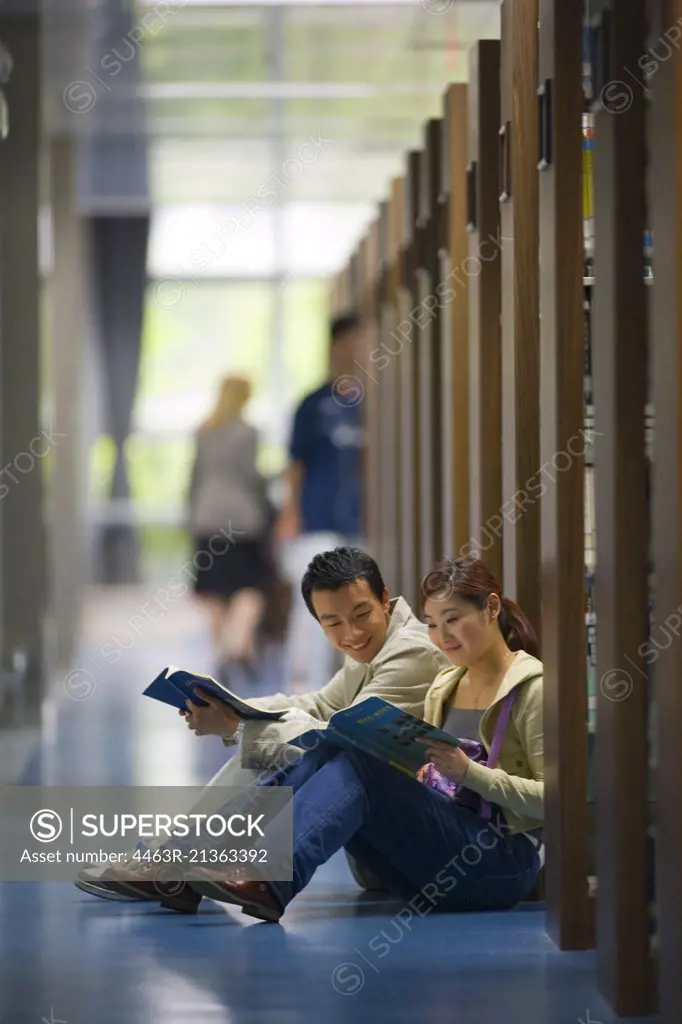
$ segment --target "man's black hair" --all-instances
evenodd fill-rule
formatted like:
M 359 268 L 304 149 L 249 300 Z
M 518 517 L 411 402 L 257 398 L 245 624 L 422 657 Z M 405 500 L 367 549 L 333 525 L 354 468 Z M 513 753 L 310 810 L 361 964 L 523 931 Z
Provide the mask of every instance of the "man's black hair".
M 311 600 L 313 592 L 327 590 L 335 591 L 359 579 L 365 579 L 371 590 L 380 601 L 383 597 L 385 586 L 378 564 L 372 557 L 359 548 L 345 546 L 317 554 L 310 563 L 302 581 L 302 595 L 311 614 L 318 618 Z
M 360 318 L 354 313 L 347 313 L 334 318 L 331 323 L 330 334 L 332 346 L 345 335 L 360 328 Z

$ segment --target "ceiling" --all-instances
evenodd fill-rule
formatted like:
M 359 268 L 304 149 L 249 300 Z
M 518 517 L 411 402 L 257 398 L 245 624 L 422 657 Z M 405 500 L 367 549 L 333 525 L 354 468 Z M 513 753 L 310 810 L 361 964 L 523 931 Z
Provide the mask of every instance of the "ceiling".
M 402 172 L 405 151 L 420 144 L 423 121 L 442 112 L 442 93 L 449 82 L 467 80 L 467 51 L 478 38 L 499 37 L 499 0 L 409 0 L 367 3 L 228 3 L 191 0 L 146 0 L 129 5 L 128 0 L 43 0 L 46 17 L 46 119 L 52 135 L 71 134 L 82 138 L 83 154 L 79 188 L 83 208 L 112 211 L 145 205 L 193 208 L 198 204 L 235 208 L 277 180 L 273 208 L 293 203 L 346 211 L 351 235 L 356 235 L 377 201 L 385 197 L 391 178 Z

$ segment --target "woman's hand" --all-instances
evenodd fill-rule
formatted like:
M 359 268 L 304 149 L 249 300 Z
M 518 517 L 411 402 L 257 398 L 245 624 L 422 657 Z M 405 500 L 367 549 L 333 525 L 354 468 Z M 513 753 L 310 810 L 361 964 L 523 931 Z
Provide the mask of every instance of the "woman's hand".
M 461 783 L 465 777 L 471 760 L 460 747 L 455 747 L 443 741 L 430 740 L 426 742 L 427 757 L 434 765 L 441 774 L 457 783 Z
M 233 736 L 241 720 L 227 705 L 200 689 L 195 687 L 194 693 L 203 700 L 207 701 L 207 706 L 196 705 L 192 700 L 187 700 L 187 711 L 183 713 L 189 729 L 197 735 L 216 735 L 222 737 Z

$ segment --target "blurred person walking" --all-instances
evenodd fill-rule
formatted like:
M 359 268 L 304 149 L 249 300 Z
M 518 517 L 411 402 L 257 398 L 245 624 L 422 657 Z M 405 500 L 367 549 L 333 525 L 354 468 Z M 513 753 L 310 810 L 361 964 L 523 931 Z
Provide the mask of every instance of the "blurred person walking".
M 363 328 L 360 319 L 352 313 L 335 318 L 331 324 L 330 374 L 324 385 L 305 397 L 295 412 L 289 451 L 290 461 L 285 474 L 285 499 L 275 530 L 275 536 L 281 547 L 283 568 L 294 587 L 288 630 L 285 674 L 296 689 L 310 690 L 321 687 L 334 671 L 335 655 L 311 620 L 297 585 L 316 554 L 336 547 L 362 545 L 362 462 L 364 435 L 360 405 L 363 390 L 357 377 L 358 363 L 362 354 Z
M 188 500 L 188 523 L 195 540 L 198 572 L 194 592 L 205 606 L 209 616 L 215 657 L 221 674 L 229 673 L 230 665 L 238 664 L 242 669 L 253 670 L 256 653 L 256 636 L 264 613 L 266 576 L 264 538 L 267 522 L 264 481 L 257 468 L 258 432 L 243 419 L 243 412 L 251 396 L 252 388 L 249 379 L 232 374 L 222 381 L 216 405 L 195 434 L 195 456 L 191 472 Z

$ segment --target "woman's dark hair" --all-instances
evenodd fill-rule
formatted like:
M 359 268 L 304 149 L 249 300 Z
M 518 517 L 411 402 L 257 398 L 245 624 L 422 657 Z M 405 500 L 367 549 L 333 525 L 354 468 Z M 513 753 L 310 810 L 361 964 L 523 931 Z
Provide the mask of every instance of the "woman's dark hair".
M 422 582 L 421 589 L 422 600 L 435 598 L 446 599 L 450 596 L 455 596 L 483 610 L 491 594 L 497 594 L 501 601 L 499 620 L 500 630 L 509 648 L 514 651 L 522 650 L 534 656 L 539 656 L 539 645 L 535 630 L 519 606 L 511 599 L 503 596 L 500 585 L 495 576 L 480 559 L 468 557 L 443 560 L 427 574 Z
M 379 567 L 374 559 L 361 549 L 353 547 L 338 547 L 333 550 L 317 554 L 310 563 L 303 578 L 301 588 L 303 597 L 308 608 L 312 615 L 317 618 L 312 602 L 313 591 L 337 590 L 359 579 L 365 579 L 371 590 L 380 601 L 383 597 L 385 586 Z

